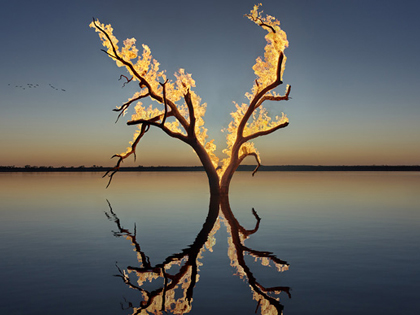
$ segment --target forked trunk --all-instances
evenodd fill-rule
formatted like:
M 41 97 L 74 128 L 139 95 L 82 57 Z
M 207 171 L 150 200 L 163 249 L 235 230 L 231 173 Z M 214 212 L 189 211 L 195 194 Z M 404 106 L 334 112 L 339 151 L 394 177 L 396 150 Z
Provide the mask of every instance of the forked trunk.
M 218 175 L 216 169 L 213 164 L 207 152 L 203 146 L 199 143 L 197 139 L 194 139 L 196 140 L 189 144 L 192 146 L 199 158 L 204 168 L 208 178 L 211 198 L 213 196 L 219 196 L 220 194 L 219 176 Z

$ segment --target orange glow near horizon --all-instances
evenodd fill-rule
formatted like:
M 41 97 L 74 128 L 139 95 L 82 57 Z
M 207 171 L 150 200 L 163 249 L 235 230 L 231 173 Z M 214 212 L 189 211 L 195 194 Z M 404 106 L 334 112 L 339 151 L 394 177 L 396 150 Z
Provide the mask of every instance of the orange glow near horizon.
M 366 148 L 347 146 L 337 147 L 333 150 L 326 148 L 320 149 L 296 145 L 279 148 L 261 144 L 260 149 L 263 156 L 262 165 L 419 165 L 420 149 L 415 147 L 403 149 L 390 152 L 388 147 Z M 101 166 L 110 167 L 114 162 L 109 159 L 110 147 L 105 145 L 101 150 L 86 149 L 81 156 L 79 151 L 62 149 L 45 155 L 46 151 L 32 150 L 29 157 L 26 150 L 9 152 L 4 152 L 2 158 L 2 166 L 11 166 L 22 167 L 26 165 L 39 166 L 67 167 L 74 166 Z M 138 153 L 137 160 L 126 160 L 122 166 L 201 166 L 200 161 L 188 146 L 173 141 L 169 144 L 161 147 L 155 146 L 151 148 L 145 144 Z M 255 164 L 255 159 L 247 158 L 242 164 Z

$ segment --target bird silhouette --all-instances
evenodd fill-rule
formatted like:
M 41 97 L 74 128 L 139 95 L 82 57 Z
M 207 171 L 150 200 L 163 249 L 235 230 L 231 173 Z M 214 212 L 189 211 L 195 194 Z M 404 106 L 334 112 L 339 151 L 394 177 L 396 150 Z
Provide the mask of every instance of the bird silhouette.
M 37 83 L 26 83 L 26 85 L 16 85 L 13 87 L 18 88 L 23 90 L 28 89 L 33 89 L 38 88 L 41 86 Z M 58 88 L 51 84 L 51 83 L 47 84 L 53 89 L 57 91 L 66 92 L 66 89 L 62 88 Z M 12 84 L 10 83 L 8 83 L 8 86 L 12 86 Z

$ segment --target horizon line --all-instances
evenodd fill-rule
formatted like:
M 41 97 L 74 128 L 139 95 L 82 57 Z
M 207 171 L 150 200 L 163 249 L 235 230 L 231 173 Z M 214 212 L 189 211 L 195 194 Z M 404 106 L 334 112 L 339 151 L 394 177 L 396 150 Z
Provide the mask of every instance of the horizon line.
M 420 171 L 420 165 L 375 165 L 377 164 L 369 165 L 311 165 L 308 164 L 304 165 L 261 165 L 257 171 Z M 62 166 L 58 167 L 48 166 L 36 166 L 26 165 L 22 167 L 10 166 L 0 166 L 0 172 L 52 172 L 61 171 L 70 172 L 97 171 L 106 172 L 114 167 L 109 166 L 99 166 L 95 165 L 91 166 L 86 166 L 82 165 L 78 166 Z M 132 166 L 120 167 L 119 171 L 204 171 L 204 166 L 146 166 L 140 165 L 138 166 Z M 255 165 L 250 165 L 246 164 L 238 167 L 237 171 L 252 171 L 255 169 Z

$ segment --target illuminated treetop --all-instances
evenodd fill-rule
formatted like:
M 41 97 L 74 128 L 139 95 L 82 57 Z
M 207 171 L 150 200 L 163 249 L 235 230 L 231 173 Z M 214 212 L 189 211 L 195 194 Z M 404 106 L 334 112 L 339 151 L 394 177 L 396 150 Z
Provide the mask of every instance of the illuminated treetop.
M 254 156 L 258 165 L 256 171 L 260 164 L 259 154 L 251 140 L 271 133 L 288 125 L 288 119 L 284 114 L 271 118 L 263 105 L 265 101 L 275 101 L 288 100 L 291 88 L 288 84 L 284 95 L 277 94 L 274 89 L 283 83 L 282 78 L 286 61 L 284 50 L 288 45 L 286 34 L 280 27 L 280 22 L 272 16 L 262 14 L 259 3 L 245 16 L 268 32 L 265 37 L 267 42 L 263 57 L 258 57 L 253 68 L 256 78 L 250 92 L 246 93 L 248 103 L 236 104 L 236 111 L 231 113 L 232 119 L 227 129 L 227 147 L 222 152 L 228 156 L 221 160 L 214 154 L 216 147 L 213 140 L 208 140 L 207 130 L 204 126 L 204 116 L 207 104 L 194 92 L 195 82 L 190 74 L 181 69 L 175 75 L 175 79 L 171 80 L 167 78 L 165 71 L 159 70 L 160 63 L 153 58 L 149 47 L 143 44 L 141 54 L 137 48 L 135 38 L 126 39 L 120 48 L 111 25 L 105 25 L 95 20 L 89 25 L 98 33 L 107 54 L 116 62 L 117 66 L 126 68 L 129 76 L 121 75 L 127 81 L 123 84 L 137 82 L 140 89 L 129 99 L 114 110 L 119 112 L 118 118 L 126 114 L 130 106 L 134 105 L 134 111 L 127 125 L 139 125 L 126 152 L 114 155 L 118 160 L 116 166 L 107 173 L 110 177 L 110 181 L 124 159 L 135 153 L 139 141 L 147 132 L 151 126 L 159 128 L 171 137 L 176 138 L 190 145 L 198 156 L 208 175 L 211 193 L 227 194 L 231 178 L 239 165 L 247 156 Z M 142 105 L 145 98 L 155 102 L 148 106 Z

